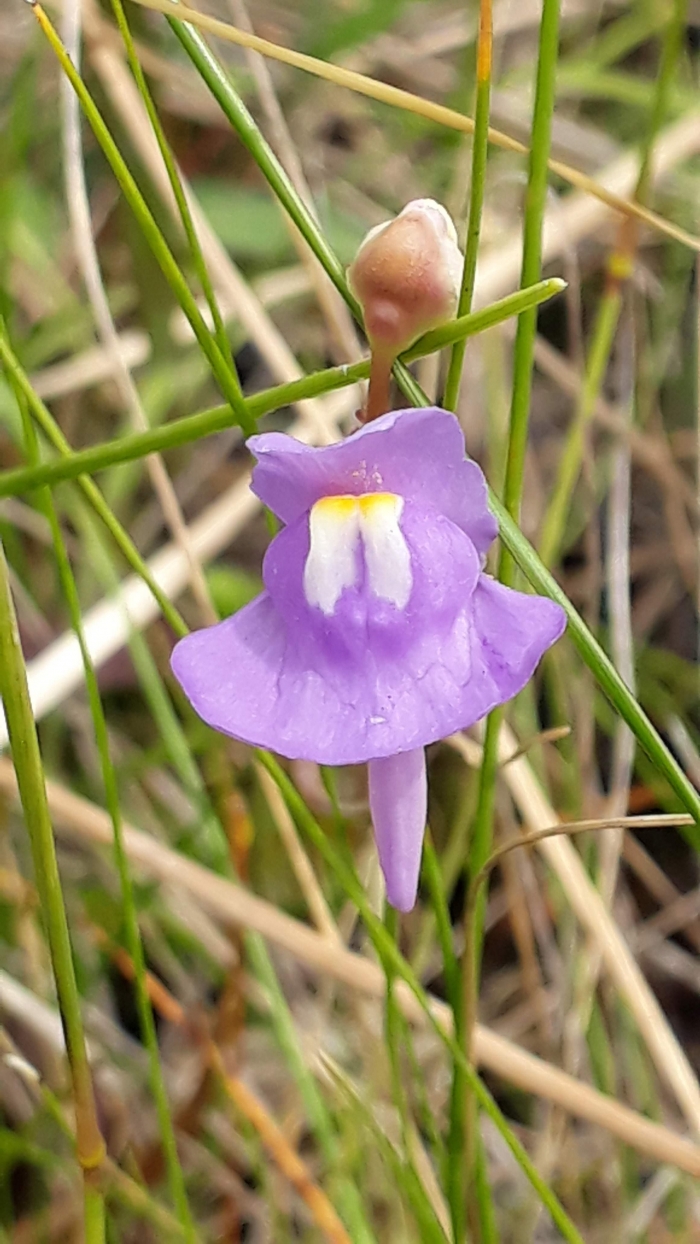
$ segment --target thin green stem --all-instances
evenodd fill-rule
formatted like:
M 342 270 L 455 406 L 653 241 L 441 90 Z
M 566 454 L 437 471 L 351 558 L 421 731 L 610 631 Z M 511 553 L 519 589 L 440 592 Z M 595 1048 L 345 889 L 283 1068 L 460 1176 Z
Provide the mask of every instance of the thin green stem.
M 168 16 L 168 23 L 240 139 L 262 172 L 278 201 L 285 209 L 358 320 L 362 321 L 359 307 L 348 288 L 343 267 L 327 241 L 316 220 L 296 189 L 259 129 L 234 86 L 226 70 L 216 58 L 197 29 Z
M 489 136 L 493 28 L 492 15 L 492 0 L 481 0 L 479 12 L 479 28 L 477 46 L 476 98 L 471 170 L 469 213 L 458 315 L 462 316 L 471 310 L 474 291 L 485 189 Z M 466 339 L 455 343 L 452 349 L 443 398 L 443 406 L 449 410 L 456 410 L 466 347 Z
M 493 21 L 491 0 L 481 0 L 479 10 L 479 27 L 477 45 L 476 98 L 472 156 L 469 212 L 462 283 L 458 313 L 465 314 L 471 310 L 476 274 L 485 189 L 488 152 L 492 63 Z M 450 1109 L 448 1179 L 447 1184 L 454 1240 L 458 1242 L 467 1238 L 466 1214 L 467 1198 L 470 1194 L 469 1173 L 474 1167 L 469 1153 L 476 1140 L 476 1128 L 469 1130 L 468 1109 L 468 1087 L 460 1068 L 454 1065 Z M 448 409 L 456 411 L 466 348 L 466 339 L 453 345 L 442 404 Z M 456 1039 L 469 1059 L 470 1024 L 465 1013 L 463 982 L 453 988 L 453 1010 Z M 468 1176 L 465 1196 L 465 1170 Z
M 113 11 L 125 46 L 128 63 L 149 117 L 168 176 L 198 279 L 210 310 L 219 348 L 234 378 L 242 401 L 243 396 L 224 322 L 201 248 L 192 216 L 176 163 L 166 138 L 151 94 L 139 61 L 121 0 L 111 0 Z
M 558 56 L 559 0 L 543 0 L 531 145 L 525 207 L 521 285 L 525 286 L 539 279 L 541 270 L 542 234 L 546 202 L 551 128 L 554 105 Z M 505 510 L 516 525 L 519 519 L 525 464 L 537 319 L 534 308 L 519 316 L 515 342 L 513 384 L 504 487 Z M 487 722 L 478 798 L 468 862 L 468 877 L 480 872 L 491 850 L 497 761 L 497 744 L 502 712 L 497 709 Z M 485 905 L 480 901 L 471 913 L 465 913 L 465 944 L 463 958 L 463 980 L 465 1015 L 465 1051 L 468 1055 L 478 998 Z M 517 565 L 506 544 L 501 551 L 499 577 L 503 583 L 512 585 Z M 465 1128 L 470 1136 L 476 1133 L 476 1102 L 470 1094 Z M 470 1169 L 474 1173 L 474 1155 L 472 1151 Z
M 544 0 L 541 19 L 536 88 L 528 179 L 525 206 L 521 287 L 540 279 L 543 225 L 547 194 L 548 163 L 551 125 L 554 107 L 558 50 L 559 0 Z M 504 503 L 509 513 L 517 521 L 520 510 L 528 429 L 537 316 L 534 308 L 519 316 L 514 353 L 513 390 L 504 489 Z M 515 567 L 507 550 L 501 560 L 500 577 L 503 583 L 512 583 Z
M 0 540 L 0 694 L 4 707 L 10 744 L 25 821 L 29 835 L 36 882 L 41 904 L 41 913 L 46 929 L 70 1067 L 76 1112 L 76 1144 L 78 1160 L 86 1173 L 95 1170 L 103 1160 L 105 1149 L 96 1114 L 91 1072 L 86 1047 L 71 945 L 58 868 L 40 753 L 4 550 Z
M 187 318 L 225 398 L 230 404 L 235 419 L 248 435 L 254 430 L 235 375 L 203 319 L 196 302 L 159 228 L 83 80 L 72 63 L 57 33 L 40 4 L 34 3 L 34 13 L 62 69 L 76 93 L 86 117 L 150 248 L 183 311 Z
M 107 806 L 112 825 L 115 860 L 119 877 L 126 946 L 133 965 L 136 999 L 142 1035 L 148 1053 L 150 1086 L 154 1099 L 173 1203 L 189 1244 L 193 1244 L 196 1237 L 188 1205 L 183 1173 L 179 1161 L 175 1137 L 159 1055 L 157 1033 L 147 988 L 145 959 L 124 837 L 118 785 L 110 754 L 108 730 L 96 674 L 84 633 L 79 596 L 55 507 L 49 489 L 42 489 L 38 499 L 50 526 L 61 588 L 68 607 L 71 623 L 79 644 Z M 35 427 L 22 396 L 18 395 L 23 418 L 27 455 L 31 463 L 38 459 L 39 450 Z
M 104 1196 L 98 1183 L 94 1180 L 94 1176 L 87 1176 L 84 1180 L 84 1228 L 85 1244 L 103 1244 L 106 1240 L 106 1221 Z
M 688 0 L 674 0 L 673 10 L 667 25 L 648 127 L 642 150 L 642 160 L 634 198 L 643 205 L 648 201 L 652 172 L 652 158 L 655 143 L 668 110 L 669 98 L 673 85 L 673 80 L 682 46 L 687 19 L 688 7 Z
M 0 473 L 0 497 L 16 495 L 83 475 L 90 475 L 118 464 L 137 460 L 148 454 L 188 444 L 230 427 L 232 422 L 230 406 L 222 405 L 144 432 L 126 435 L 81 451 L 72 451 L 64 440 L 65 450 L 61 449 L 55 431 L 49 431 L 50 413 L 41 407 L 28 379 L 24 376 L 14 355 L 4 353 L 0 338 L 0 361 L 21 378 L 23 391 L 33 394 L 33 407 L 43 429 L 62 454 L 61 460 Z M 533 301 L 537 304 L 561 292 L 565 284 L 555 277 L 526 290 L 521 290 L 477 312 L 467 315 L 425 335 L 401 357 L 407 363 L 449 345 L 463 336 L 469 337 L 511 317 Z M 357 364 L 326 369 L 301 379 L 265 390 L 244 400 L 251 419 L 255 421 L 274 410 L 357 383 L 368 376 L 369 362 L 365 360 Z

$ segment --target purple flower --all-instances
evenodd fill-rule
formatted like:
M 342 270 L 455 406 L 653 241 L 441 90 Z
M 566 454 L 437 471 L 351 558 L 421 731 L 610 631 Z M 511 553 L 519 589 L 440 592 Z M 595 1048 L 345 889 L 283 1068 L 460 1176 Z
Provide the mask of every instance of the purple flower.
M 485 481 L 479 466 L 466 459 L 463 435 L 455 415 L 430 407 L 386 414 L 337 444 L 314 449 L 278 432 L 254 436 L 248 443 L 258 460 L 251 483 L 256 494 L 286 524 L 270 543 L 263 565 L 264 593 L 226 621 L 183 638 L 173 651 L 172 668 L 195 709 L 207 723 L 230 736 L 287 756 L 335 766 L 369 761 L 370 806 L 389 901 L 400 910 L 409 910 L 415 901 L 426 813 L 425 745 L 471 725 L 519 691 L 530 678 L 543 653 L 564 630 L 565 613 L 552 601 L 506 589 L 482 572 L 485 553 L 498 531 L 488 507 Z

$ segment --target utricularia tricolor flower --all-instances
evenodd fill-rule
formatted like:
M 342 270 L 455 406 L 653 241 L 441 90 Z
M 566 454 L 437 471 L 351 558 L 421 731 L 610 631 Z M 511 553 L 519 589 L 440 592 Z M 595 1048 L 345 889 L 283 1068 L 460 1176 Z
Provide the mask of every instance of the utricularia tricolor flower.
M 483 572 L 485 553 L 497 534 L 481 469 L 466 458 L 463 436 L 455 415 L 430 407 L 385 414 L 337 444 L 315 449 L 279 432 L 253 436 L 248 443 L 256 459 L 252 489 L 284 524 L 269 546 L 263 565 L 264 591 L 256 600 L 220 624 L 192 634 L 178 643 L 172 657 L 173 670 L 198 713 L 211 726 L 235 738 L 295 758 L 332 766 L 368 762 L 371 817 L 389 901 L 403 911 L 415 903 L 426 814 L 425 745 L 471 725 L 519 691 L 531 676 L 544 651 L 560 636 L 566 622 L 562 609 L 552 601 L 506 589 Z

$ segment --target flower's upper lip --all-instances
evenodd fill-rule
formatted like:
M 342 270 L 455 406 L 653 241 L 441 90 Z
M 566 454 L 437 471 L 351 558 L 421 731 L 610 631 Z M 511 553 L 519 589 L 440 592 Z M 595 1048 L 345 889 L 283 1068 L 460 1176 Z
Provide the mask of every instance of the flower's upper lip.
M 317 449 L 280 433 L 257 434 L 247 442 L 258 461 L 253 472 L 252 487 L 261 500 L 287 525 L 310 511 L 314 503 L 326 495 L 388 491 L 424 505 L 435 506 L 467 533 L 482 557 L 497 534 L 497 523 L 488 508 L 485 480 L 478 466 L 466 458 L 463 431 L 453 413 L 435 407 L 391 412 L 366 425 L 346 439 Z

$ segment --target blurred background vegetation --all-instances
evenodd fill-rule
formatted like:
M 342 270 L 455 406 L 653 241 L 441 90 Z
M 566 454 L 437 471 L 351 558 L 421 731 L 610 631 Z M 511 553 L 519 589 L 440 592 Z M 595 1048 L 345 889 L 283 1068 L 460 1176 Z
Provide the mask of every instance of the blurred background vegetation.
M 452 1056 L 413 1006 L 388 1002 L 367 920 L 250 751 L 214 737 L 190 711 L 168 672 L 174 619 L 163 620 L 74 480 L 51 489 L 104 708 L 105 737 L 88 697 L 46 495 L 9 485 L 0 498 L 0 526 L 35 710 L 102 1133 L 108 1240 L 414 1241 L 450 1239 L 449 1141 Z M 698 694 L 698 306 L 696 234 L 700 231 L 700 6 L 653 0 L 562 0 L 551 155 L 626 199 L 636 195 L 640 158 L 650 157 L 644 199 L 677 233 L 627 219 L 555 169 L 548 179 L 542 275 L 565 277 L 567 289 L 539 307 L 521 526 L 616 665 L 694 785 L 700 785 L 700 698 Z M 562 642 L 508 716 L 523 756 L 501 770 L 495 791 L 498 840 L 563 821 L 596 820 L 602 830 L 558 841 L 570 854 L 517 851 L 504 857 L 489 885 L 477 1060 L 499 1108 L 587 1242 L 700 1240 L 700 1149 L 681 1135 L 700 1131 L 700 1105 L 691 1083 L 700 1059 L 700 879 L 694 842 L 657 819 L 683 810 L 664 773 L 638 748 L 571 644 Z M 73 451 L 160 426 L 221 403 L 221 388 L 88 124 L 77 131 L 56 57 L 26 3 L 0 4 L 0 304 L 4 338 Z M 362 335 L 164 17 L 129 4 L 127 21 L 166 139 L 193 197 L 207 267 L 245 396 L 363 357 Z M 471 138 L 425 117 L 211 38 L 210 44 L 343 266 L 367 230 L 421 196 L 443 201 L 464 233 L 472 154 Z M 0 1239 L 31 1242 L 84 1239 L 69 1083 L 31 852 L 8 758 L 0 760 Z M 269 526 L 247 492 L 249 458 L 234 419 L 165 451 L 161 465 L 143 455 L 94 475 L 108 507 L 193 628 L 238 608 L 257 593 Z M 473 0 L 210 1 L 207 12 L 271 40 L 472 116 L 479 7 Z M 464 948 L 465 861 L 479 789 L 477 737 L 430 749 L 430 819 L 442 904 L 425 878 L 418 908 L 401 922 L 398 944 L 424 990 L 449 1003 L 451 962 Z M 157 225 L 197 298 L 203 283 L 164 181 L 147 116 L 110 6 L 87 0 L 82 9 L 82 75 Z M 471 453 L 501 495 L 511 394 L 514 320 L 469 339 L 457 411 Z M 490 145 L 474 306 L 483 307 L 519 288 L 527 157 Z M 491 1118 L 482 1116 L 476 1239 L 545 1242 L 561 1238 Z M 536 0 L 493 0 L 492 125 L 528 145 L 542 7 Z M 373 911 L 382 911 L 363 774 L 295 763 L 286 770 L 343 861 L 353 857 Z M 159 1052 L 194 1228 L 182 1207 L 146 1057 L 127 925 L 137 910 Z M 363 394 L 356 386 L 274 403 L 262 426 L 328 436 L 351 429 Z M 0 381 L 0 466 L 8 472 L 58 453 L 27 438 L 27 405 L 8 369 Z M 126 906 L 109 849 L 114 804 L 124 819 L 136 901 Z M 430 400 L 441 398 L 446 359 L 433 353 L 411 368 Z M 585 920 L 591 881 L 602 894 L 610 924 Z M 632 1110 L 614 1125 L 590 1086 Z M 69 43 L 71 6 L 45 6 Z M 650 817 L 635 830 L 608 827 L 624 814 Z M 612 927 L 629 947 L 616 976 Z M 114 592 L 125 581 L 131 626 Z

